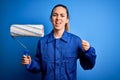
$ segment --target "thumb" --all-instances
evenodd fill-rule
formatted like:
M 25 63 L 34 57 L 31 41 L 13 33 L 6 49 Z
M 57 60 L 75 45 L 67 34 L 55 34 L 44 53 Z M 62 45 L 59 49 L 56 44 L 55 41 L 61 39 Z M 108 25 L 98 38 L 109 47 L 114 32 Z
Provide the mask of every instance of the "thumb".
M 31 56 L 27 56 L 27 57 L 29 61 L 29 65 L 31 62 Z
M 31 57 L 29 56 L 26 57 L 29 59 L 31 59 Z

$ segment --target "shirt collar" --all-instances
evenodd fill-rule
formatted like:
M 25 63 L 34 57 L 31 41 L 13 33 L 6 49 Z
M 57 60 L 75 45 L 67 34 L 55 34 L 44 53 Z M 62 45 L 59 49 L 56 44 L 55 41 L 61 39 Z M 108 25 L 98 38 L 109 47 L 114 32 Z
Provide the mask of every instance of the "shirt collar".
M 65 30 L 61 38 L 61 40 L 66 41 L 64 42 L 68 42 L 68 32 Z
M 61 38 L 59 38 L 65 42 L 68 42 L 68 32 L 65 30 Z M 49 35 L 48 42 L 51 42 L 55 40 L 54 35 L 53 29 L 52 31 Z

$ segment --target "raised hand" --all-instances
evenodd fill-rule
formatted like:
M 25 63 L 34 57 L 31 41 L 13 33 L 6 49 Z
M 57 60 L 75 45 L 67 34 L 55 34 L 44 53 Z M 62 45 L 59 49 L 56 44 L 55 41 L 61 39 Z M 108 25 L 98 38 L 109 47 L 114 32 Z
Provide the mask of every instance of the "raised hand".
M 90 45 L 88 41 L 82 40 L 82 47 L 86 52 L 90 47 Z

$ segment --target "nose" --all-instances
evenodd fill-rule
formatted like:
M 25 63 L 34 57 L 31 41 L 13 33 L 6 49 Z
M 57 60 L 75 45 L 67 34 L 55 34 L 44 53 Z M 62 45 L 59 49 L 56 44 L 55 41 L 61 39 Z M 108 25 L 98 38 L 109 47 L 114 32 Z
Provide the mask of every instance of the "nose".
M 60 19 L 61 18 L 59 14 L 57 17 L 57 19 Z

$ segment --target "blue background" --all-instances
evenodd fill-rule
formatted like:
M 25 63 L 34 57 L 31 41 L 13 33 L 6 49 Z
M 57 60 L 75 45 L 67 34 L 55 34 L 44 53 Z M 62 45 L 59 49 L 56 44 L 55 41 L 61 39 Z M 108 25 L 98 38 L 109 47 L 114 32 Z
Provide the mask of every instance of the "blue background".
M 119 33 L 120 29 L 120 0 L 0 0 L 0 80 L 40 80 L 40 74 L 35 74 L 29 73 L 21 63 L 21 60 L 22 54 L 24 50 L 10 35 L 10 26 L 13 24 L 43 24 L 45 27 L 45 34 L 48 34 L 52 29 L 52 25 L 50 21 L 50 14 L 52 9 L 55 5 L 60 3 L 64 4 L 68 7 L 70 15 L 70 32 L 73 33 L 90 42 L 91 45 L 95 47 L 97 56 L 96 63 L 95 67 L 91 70 L 86 71 L 81 68 L 81 67 L 78 60 L 77 75 L 77 79 L 80 80 L 120 80 L 120 59 L 119 61 L 120 53 L 120 37 Z M 27 46 L 30 51 L 30 55 L 34 58 L 34 57 L 36 50 L 37 42 L 39 38 L 27 37 L 26 38 L 20 37 L 19 40 L 20 40 Z

